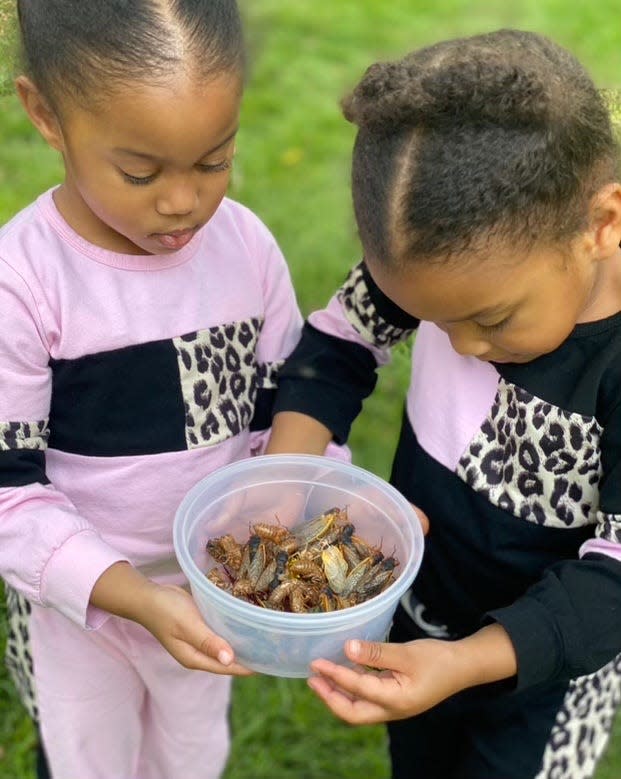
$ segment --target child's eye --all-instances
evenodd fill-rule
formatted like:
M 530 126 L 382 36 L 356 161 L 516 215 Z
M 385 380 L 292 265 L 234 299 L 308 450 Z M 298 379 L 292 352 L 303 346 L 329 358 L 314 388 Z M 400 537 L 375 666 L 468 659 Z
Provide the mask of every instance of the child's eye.
M 140 186 L 146 185 L 150 183 L 155 180 L 156 174 L 152 174 L 144 177 L 140 177 L 134 176 L 123 171 L 121 172 L 126 181 L 133 185 Z
M 507 326 L 510 321 L 511 317 L 506 317 L 506 318 L 496 323 L 489 325 L 478 324 L 479 328 L 485 332 L 490 333 L 497 332 L 501 330 Z
M 203 163 L 197 165 L 198 169 L 202 172 L 208 173 L 212 173 L 221 172 L 227 170 L 231 167 L 231 160 L 223 160 L 222 162 L 216 163 L 211 164 Z

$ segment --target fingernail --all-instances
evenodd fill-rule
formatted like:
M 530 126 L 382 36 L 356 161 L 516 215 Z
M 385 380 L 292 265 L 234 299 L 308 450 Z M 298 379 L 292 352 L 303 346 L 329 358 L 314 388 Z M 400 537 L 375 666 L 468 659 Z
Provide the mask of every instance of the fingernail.
M 360 641 L 356 640 L 350 640 L 348 649 L 349 647 L 350 654 L 357 656 L 360 655 L 362 647 Z
M 226 650 L 221 650 L 218 654 L 218 659 L 221 664 L 228 666 L 232 662 L 233 658 L 232 654 Z

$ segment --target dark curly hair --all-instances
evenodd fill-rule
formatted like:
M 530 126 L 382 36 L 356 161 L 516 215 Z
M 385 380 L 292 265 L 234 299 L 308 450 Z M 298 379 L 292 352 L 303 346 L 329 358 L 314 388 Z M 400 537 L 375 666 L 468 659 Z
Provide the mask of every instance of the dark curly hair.
M 513 30 L 502 30 L 466 38 L 446 41 L 412 52 L 400 61 L 373 64 L 351 94 L 342 101 L 344 116 L 359 127 L 353 154 L 352 183 L 355 214 L 363 247 L 381 262 L 455 259 L 497 241 L 514 242 L 521 252 L 539 242 L 564 243 L 586 226 L 589 199 L 600 187 L 618 177 L 618 149 L 605 103 L 586 71 L 573 55 L 540 34 Z
M 164 83 L 180 68 L 191 68 L 199 77 L 210 78 L 233 69 L 243 71 L 245 58 L 240 16 L 235 0 L 18 0 L 17 5 L 22 66 L 51 104 L 57 108 L 67 95 L 82 104 L 87 104 L 129 82 Z

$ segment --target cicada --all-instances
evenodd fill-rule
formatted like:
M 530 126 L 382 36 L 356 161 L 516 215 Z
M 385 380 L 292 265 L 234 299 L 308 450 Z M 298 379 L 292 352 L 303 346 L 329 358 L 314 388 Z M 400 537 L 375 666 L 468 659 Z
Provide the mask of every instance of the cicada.
M 337 546 L 329 546 L 321 552 L 321 556 L 324 572 L 328 583 L 332 591 L 337 594 L 342 593 L 346 584 L 348 569 L 348 564 Z
M 309 544 L 321 538 L 327 534 L 336 522 L 345 522 L 346 518 L 346 512 L 337 508 L 332 508 L 315 518 L 299 524 L 291 528 L 291 534 L 302 544 Z

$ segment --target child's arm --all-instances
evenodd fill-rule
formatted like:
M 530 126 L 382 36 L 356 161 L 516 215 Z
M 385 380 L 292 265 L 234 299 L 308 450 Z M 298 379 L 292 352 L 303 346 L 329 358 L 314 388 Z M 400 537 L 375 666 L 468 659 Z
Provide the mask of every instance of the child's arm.
M 180 663 L 187 668 L 231 675 L 246 675 L 252 673 L 234 661 L 233 651 L 227 642 L 215 634 L 207 627 L 192 598 L 183 588 L 172 585 L 160 585 L 148 579 L 127 563 L 119 562 L 111 566 L 99 577 L 91 593 L 90 605 L 140 624 L 152 633 L 170 654 Z
M 333 712 L 349 722 L 358 724 L 403 718 L 420 713 L 453 694 L 469 687 L 515 677 L 511 685 L 518 690 L 557 679 L 566 680 L 593 672 L 614 659 L 621 650 L 621 461 L 621 401 L 606 416 L 600 443 L 603 469 L 599 485 L 599 508 L 594 538 L 582 545 L 581 559 L 569 559 L 555 564 L 515 602 L 489 614 L 497 621 L 469 637 L 453 642 L 424 639 L 400 645 L 358 642 L 349 642 L 345 650 L 349 658 L 359 664 L 387 670 L 385 674 L 362 673 L 320 659 L 312 665 L 318 676 L 308 682 Z M 611 382 L 609 396 L 616 402 L 621 376 Z
M 390 348 L 408 338 L 419 323 L 389 300 L 374 283 L 364 263 L 360 263 L 350 273 L 344 283 L 324 310 L 313 313 L 304 327 L 301 340 L 279 373 L 279 388 L 274 408 L 276 413 L 267 452 L 293 452 L 323 454 L 326 444 L 332 439 L 340 445 L 346 442 L 352 423 L 361 410 L 363 401 L 374 389 L 377 377 L 376 369 L 390 360 Z
M 309 679 L 308 684 L 336 715 L 351 724 L 367 724 L 402 719 L 422 713 L 459 691 L 475 686 L 499 681 L 513 677 L 517 670 L 516 655 L 508 635 L 500 625 L 493 624 L 483 628 L 473 635 L 458 641 L 446 641 L 426 639 L 399 644 L 348 641 L 345 648 L 348 658 L 357 664 L 378 669 L 381 673 L 348 668 L 323 660 L 314 661 L 311 666 L 316 675 Z
M 46 452 L 48 439 L 51 390 L 50 352 L 46 328 L 34 302 L 36 298 L 19 274 L 0 258 L 0 309 L 3 315 L 3 326 L 0 332 L 0 572 L 4 579 L 35 604 L 56 609 L 76 624 L 87 629 L 99 628 L 110 612 L 134 620 L 148 628 L 180 662 L 189 666 L 227 674 L 248 673 L 233 663 L 225 667 L 214 659 L 221 651 L 230 652 L 230 647 L 209 631 L 188 593 L 177 587 L 156 585 L 139 574 L 127 561 L 125 556 L 106 541 L 63 492 L 51 483 L 46 470 Z
M 310 416 L 293 411 L 289 412 L 284 411 L 275 415 L 272 425 L 271 435 L 266 450 L 266 454 L 281 453 L 298 453 L 323 455 L 332 438 L 332 433 L 327 427 Z

